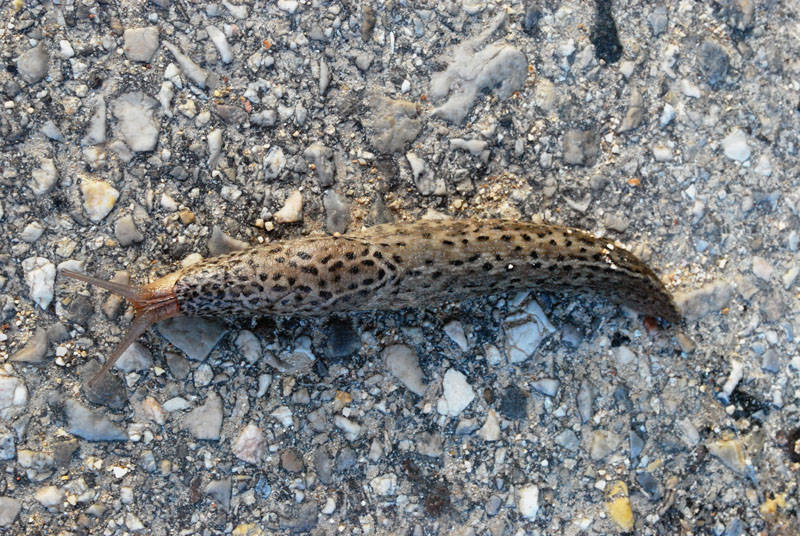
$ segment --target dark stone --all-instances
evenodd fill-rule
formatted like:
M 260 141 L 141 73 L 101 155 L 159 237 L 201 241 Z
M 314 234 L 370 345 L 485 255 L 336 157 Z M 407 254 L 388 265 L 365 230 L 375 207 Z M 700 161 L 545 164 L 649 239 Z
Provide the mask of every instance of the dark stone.
M 651 501 L 656 502 L 660 500 L 663 496 L 662 486 L 660 484 L 651 473 L 646 471 L 638 474 L 636 478 L 638 483 L 647 494 Z
M 750 418 L 754 417 L 758 418 L 760 412 L 764 412 L 759 421 L 769 413 L 770 407 L 769 403 L 759 400 L 748 393 L 737 388 L 730 394 L 730 403 L 734 405 L 735 409 L 733 415 L 734 419 Z
M 542 17 L 542 11 L 534 2 L 529 0 L 526 4 L 523 20 L 522 22 L 524 31 L 529 35 L 535 35 L 538 30 L 538 23 Z
M 361 347 L 361 340 L 358 333 L 354 330 L 349 321 L 338 318 L 333 318 L 325 325 L 324 332 L 326 336 L 325 349 L 326 353 L 332 360 L 339 361 L 351 356 L 359 351 Z
M 628 391 L 625 387 L 620 386 L 615 390 L 614 395 L 614 399 L 626 412 L 631 413 L 633 409 L 633 404 L 630 398 Z
M 712 89 L 716 89 L 724 83 L 729 67 L 729 58 L 727 52 L 719 45 L 710 41 L 705 41 L 701 46 L 699 52 L 699 60 L 700 74 Z
M 94 312 L 94 308 L 89 297 L 78 294 L 74 297 L 67 308 L 67 318 L 72 322 L 85 326 L 93 314 Z
M 595 54 L 596 58 L 604 60 L 608 65 L 616 62 L 621 58 L 623 51 L 621 43 L 619 39 L 616 25 L 611 10 L 612 0 L 596 0 L 596 14 L 595 23 L 590 36 L 590 40 L 595 48 Z
M 104 374 L 98 379 L 94 385 L 90 387 L 88 383 L 96 374 L 100 370 L 101 366 L 98 361 L 93 360 L 88 362 L 81 368 L 79 372 L 83 386 L 83 391 L 87 400 L 93 403 L 117 410 L 124 408 L 127 402 L 127 390 L 123 382 L 116 376 L 109 372 Z
M 255 493 L 263 499 L 266 499 L 271 495 L 272 489 L 267 479 L 262 476 L 257 482 L 254 488 Z
M 370 5 L 365 3 L 362 9 L 362 20 L 360 30 L 360 35 L 364 43 L 368 42 L 372 37 L 377 19 L 375 9 Z
M 318 447 L 315 451 L 313 457 L 313 464 L 317 477 L 321 483 L 326 485 L 331 483 L 332 478 L 333 460 L 328 455 L 323 447 Z
M 500 411 L 503 416 L 510 420 L 522 420 L 526 418 L 527 412 L 528 394 L 517 386 L 509 386 L 506 390 L 500 403 Z
M 317 525 L 318 511 L 318 507 L 315 502 L 310 501 L 301 505 L 298 509 L 295 517 L 281 517 L 280 522 L 281 528 L 290 530 L 294 533 L 308 532 Z
M 644 447 L 645 442 L 637 432 L 631 430 L 629 434 L 630 452 L 630 456 L 632 460 L 636 460 L 640 455 Z

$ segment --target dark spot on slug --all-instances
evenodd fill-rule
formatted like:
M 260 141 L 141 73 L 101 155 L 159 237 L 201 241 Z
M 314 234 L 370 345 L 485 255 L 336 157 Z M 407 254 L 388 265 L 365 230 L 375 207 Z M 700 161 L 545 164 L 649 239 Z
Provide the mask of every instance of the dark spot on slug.
M 450 246 L 454 246 L 455 244 L 455 243 L 449 240 L 444 240 L 441 242 L 445 245 Z
M 281 285 L 274 285 L 271 290 L 275 292 L 284 292 L 288 289 L 287 288 Z
M 367 266 L 370 267 L 375 265 L 375 263 L 373 260 L 367 259 L 366 260 L 362 260 L 361 263 L 363 266 Z
M 383 257 L 382 253 L 378 251 L 376 251 L 373 253 L 373 257 L 377 259 L 382 259 Z
M 453 265 L 454 266 L 460 266 L 464 264 L 464 261 L 458 260 L 451 260 L 449 264 Z
M 302 266 L 301 269 L 302 272 L 314 275 L 318 275 L 318 269 L 314 266 Z
M 438 271 L 436 271 L 431 274 L 431 278 L 433 279 L 437 279 L 442 276 L 442 272 Z
M 344 267 L 344 265 L 343 261 L 339 260 L 338 260 L 332 264 L 329 268 L 329 272 L 334 272 Z
M 359 270 L 358 266 L 352 266 L 349 270 L 350 273 L 353 274 L 358 274 L 360 270 Z
M 347 252 L 346 251 L 345 256 L 348 260 L 352 260 L 355 259 L 355 253 L 351 252 Z
M 319 260 L 321 264 L 326 264 L 330 261 L 332 257 L 331 255 L 328 255 Z
M 477 239 L 479 241 L 487 241 L 489 240 L 489 236 L 481 235 L 482 236 L 478 236 Z
M 482 266 L 482 267 L 484 271 L 488 271 L 487 272 L 492 270 L 493 266 L 491 263 L 487 262 Z
M 306 252 L 302 251 L 296 253 L 296 256 L 302 259 L 303 260 L 309 260 L 311 257 L 311 255 Z

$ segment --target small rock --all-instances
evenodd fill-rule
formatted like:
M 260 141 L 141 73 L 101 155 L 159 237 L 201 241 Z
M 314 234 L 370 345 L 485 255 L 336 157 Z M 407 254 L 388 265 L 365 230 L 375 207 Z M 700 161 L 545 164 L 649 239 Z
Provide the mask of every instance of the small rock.
M 119 192 L 106 182 L 105 182 L 84 177 L 81 183 L 81 190 L 84 200 L 84 209 L 91 221 L 98 223 L 104 219 L 111 211 L 114 207 L 119 196 Z
M 482 427 L 479 429 L 478 434 L 483 440 L 491 442 L 499 440 L 501 431 L 500 425 L 497 413 L 493 410 L 490 409 L 487 413 L 487 417 Z
M 208 440 L 215 441 L 219 440 L 221 433 L 223 418 L 223 406 L 221 398 L 216 393 L 212 392 L 207 397 L 205 404 L 194 409 L 182 418 L 182 426 L 192 434 L 197 440 Z
M 374 494 L 381 496 L 394 495 L 397 485 L 397 476 L 391 472 L 387 474 L 381 475 L 374 478 L 370 481 L 370 486 Z
M 426 387 L 423 381 L 423 372 L 419 364 L 419 360 L 415 351 L 411 348 L 405 345 L 393 345 L 384 349 L 382 353 L 386 367 L 391 374 L 395 377 L 408 389 L 419 396 L 423 395 Z
M 274 179 L 280 176 L 281 173 L 286 165 L 286 157 L 280 146 L 272 146 L 265 156 L 263 161 L 264 169 L 264 175 L 266 179 Z
M 59 128 L 53 120 L 47 120 L 42 126 L 41 131 L 45 136 L 54 141 L 63 142 L 65 139 Z
M 539 488 L 535 485 L 529 484 L 519 489 L 517 499 L 517 506 L 520 513 L 523 517 L 532 521 L 536 518 L 539 508 Z
M 652 35 L 656 37 L 666 31 L 668 27 L 668 15 L 666 7 L 662 6 L 657 6 L 652 9 L 647 19 L 651 29 Z
M 323 205 L 325 209 L 325 229 L 329 234 L 340 233 L 344 233 L 348 225 L 350 204 L 347 200 L 331 189 L 325 192 L 323 196 Z
M 618 133 L 624 133 L 638 128 L 644 119 L 644 105 L 642 96 L 639 90 L 634 87 L 631 91 L 628 107 L 626 114 L 621 124 L 617 130 Z
M 44 232 L 45 228 L 41 223 L 37 222 L 31 222 L 24 228 L 20 234 L 20 239 L 27 243 L 33 243 L 41 237 Z
M 13 354 L 11 360 L 15 362 L 32 363 L 30 364 L 40 363 L 44 360 L 48 346 L 48 341 L 46 331 L 42 328 L 37 328 L 34 334 L 26 343 L 22 348 Z
M 333 461 L 328 455 L 323 447 L 317 447 L 314 452 L 313 459 L 313 466 L 318 479 L 324 484 L 328 484 L 332 481 Z
M 203 90 L 206 86 L 206 82 L 208 77 L 208 73 L 188 57 L 181 52 L 179 48 L 165 40 L 164 45 L 172 54 L 178 63 L 182 72 L 198 86 Z
M 34 84 L 44 78 L 48 71 L 49 55 L 44 45 L 44 42 L 40 42 L 37 46 L 32 48 L 25 52 L 17 58 L 16 63 L 17 70 L 22 79 L 29 84 Z
M 209 157 L 207 162 L 209 169 L 214 169 L 218 162 L 222 152 L 223 139 L 222 135 L 224 129 L 218 128 L 211 130 L 207 136 L 207 140 L 209 152 Z
M 677 292 L 675 295 L 675 302 L 681 310 L 685 319 L 689 322 L 694 322 L 715 311 L 718 311 L 727 306 L 733 296 L 733 285 L 727 281 L 722 280 L 709 283 L 699 289 L 688 292 Z
M 211 256 L 217 256 L 246 249 L 250 246 L 248 243 L 234 238 L 225 233 L 219 226 L 214 226 L 208 244 L 209 252 Z
M 661 162 L 667 162 L 672 161 L 673 155 L 671 147 L 665 143 L 657 142 L 652 146 L 653 155 L 656 161 Z
M 622 531 L 627 532 L 631 531 L 634 526 L 634 517 L 629 498 L 627 485 L 621 481 L 617 481 L 608 491 L 606 495 L 606 509 L 611 519 Z
M 211 40 L 217 49 L 220 55 L 220 57 L 223 63 L 227 64 L 232 62 L 234 58 L 233 52 L 227 40 L 225 33 L 213 25 L 207 25 L 205 28 Z
M 452 417 L 458 416 L 475 398 L 475 394 L 472 388 L 467 382 L 466 376 L 456 370 L 451 368 L 445 373 L 442 383 L 442 395 L 437 404 L 437 410 L 440 414 Z
M 54 187 L 57 181 L 57 173 L 53 159 L 42 159 L 40 162 L 40 167 L 32 170 L 31 175 L 32 181 L 31 188 L 35 196 L 40 196 L 46 194 Z
M 579 391 L 576 397 L 577 409 L 582 423 L 586 423 L 593 416 L 593 402 L 596 395 L 596 391 L 593 385 L 588 380 L 584 379 L 581 383 Z
M 301 221 L 303 216 L 302 214 L 303 202 L 302 194 L 299 190 L 295 190 L 290 193 L 283 206 L 279 211 L 274 214 L 274 220 L 278 223 L 292 223 Z
M 463 326 L 458 320 L 453 320 L 444 325 L 444 331 L 457 346 L 463 351 L 468 351 L 469 346 Z
M 30 298 L 43 310 L 47 309 L 53 300 L 56 266 L 47 259 L 42 257 L 30 257 L 22 261 L 22 268 L 27 286 L 28 284 Z
M 235 343 L 240 353 L 244 358 L 246 362 L 252 365 L 258 362 L 262 356 L 262 350 L 260 340 L 251 331 L 245 330 L 241 330 L 235 340 Z
M 171 343 L 186 353 L 189 358 L 196 361 L 203 361 L 227 332 L 226 326 L 221 322 L 204 318 L 177 317 L 159 322 L 157 326 L 160 333 Z
M 557 444 L 571 451 L 576 451 L 579 445 L 579 440 L 576 434 L 571 429 L 566 429 L 557 435 L 554 439 Z
M 774 268 L 771 263 L 762 257 L 758 256 L 753 256 L 752 264 L 752 268 L 753 274 L 764 281 L 769 282 L 770 279 L 774 271 Z
M 62 490 L 55 486 L 45 486 L 34 492 L 34 497 L 40 504 L 46 508 L 49 508 L 60 504 L 64 499 L 65 495 Z
M 729 66 L 729 58 L 727 53 L 719 44 L 709 41 L 705 41 L 701 46 L 698 52 L 700 73 L 712 89 L 717 89 L 725 80 Z
M 540 306 L 533 299 L 525 307 L 525 312 L 512 314 L 504 319 L 503 327 L 506 339 L 505 346 L 506 353 L 512 363 L 518 363 L 526 361 L 536 350 L 542 341 L 549 335 L 555 332 L 555 328 L 548 320 Z
M 144 240 L 144 236 L 137 228 L 132 216 L 130 215 L 126 215 L 117 220 L 115 227 L 115 235 L 121 246 L 126 246 L 143 241 Z
M 636 478 L 637 482 L 647 494 L 650 500 L 654 502 L 660 501 L 663 496 L 663 490 L 661 485 L 651 473 L 647 471 L 639 473 Z
M 27 405 L 28 397 L 28 392 L 24 382 L 21 378 L 0 374 L 0 411 L 13 407 L 22 407 Z
M 527 415 L 528 396 L 527 392 L 516 386 L 517 385 L 513 385 L 506 388 L 500 404 L 500 412 L 506 419 L 518 421 L 525 419 Z
M 725 156 L 733 160 L 741 162 L 747 161 L 750 157 L 750 150 L 747 141 L 747 135 L 740 129 L 735 127 L 722 141 L 722 145 Z
M 532 386 L 535 390 L 549 397 L 553 397 L 557 394 L 560 384 L 559 380 L 553 379 L 541 379 L 534 382 Z
M 153 363 L 153 357 L 149 350 L 138 342 L 133 342 L 123 353 L 115 363 L 113 367 L 126 373 L 137 371 L 141 371 L 149 369 Z
M 353 355 L 359 351 L 362 345 L 361 339 L 358 333 L 347 320 L 337 318 L 333 318 L 328 321 L 323 330 L 326 336 L 325 346 L 326 354 L 335 360 L 342 360 Z
M 794 266 L 786 271 L 781 277 L 784 289 L 789 290 L 793 286 L 795 281 L 800 273 L 800 266 Z
M 204 492 L 217 502 L 223 509 L 227 510 L 230 508 L 230 504 L 232 492 L 232 478 L 225 478 L 211 481 L 206 485 Z
M 123 94 L 115 100 L 112 106 L 113 111 L 119 122 L 119 129 L 126 144 L 133 152 L 140 152 L 153 151 L 158 143 L 159 131 L 153 115 L 154 110 L 158 104 L 156 100 L 140 91 Z
M 781 368 L 781 360 L 777 352 L 771 348 L 766 350 L 762 356 L 762 360 L 761 369 L 774 374 L 779 372 Z
M 599 153 L 600 146 L 597 134 L 592 130 L 581 130 L 573 129 L 566 132 L 563 138 L 563 158 L 565 163 L 573 165 L 586 166 L 590 166 L 594 164 Z
M 344 432 L 345 437 L 350 441 L 355 441 L 361 434 L 363 430 L 363 426 L 348 418 L 338 415 L 334 417 L 334 425 Z
M 326 92 L 331 80 L 331 71 L 326 61 L 322 59 L 319 64 L 319 93 L 322 97 Z
M 326 187 L 330 186 L 334 183 L 335 169 L 332 161 L 333 155 L 333 150 L 318 143 L 316 143 L 309 146 L 303 153 L 304 157 L 314 168 L 321 187 Z
M 231 448 L 234 455 L 238 458 L 248 463 L 256 465 L 260 463 L 266 452 L 267 444 L 262 430 L 253 423 L 249 423 L 240 433 L 233 443 Z
M 125 30 L 123 37 L 123 51 L 128 60 L 149 63 L 159 46 L 159 30 L 157 26 L 140 28 L 133 28 Z
M 422 123 L 418 116 L 417 105 L 411 102 L 400 100 L 396 100 L 380 95 L 373 95 L 371 102 L 371 113 L 364 123 L 367 130 L 369 140 L 374 148 L 381 153 L 387 154 L 405 151 L 408 145 L 416 139 L 422 129 Z
M 13 523 L 20 511 L 22 506 L 21 502 L 11 497 L 0 497 L 0 527 L 8 527 Z
M 612 2 L 601 1 L 596 3 L 596 11 L 595 22 L 590 35 L 590 42 L 595 46 L 595 56 L 609 64 L 617 62 L 621 57 L 623 53 L 623 48 L 619 38 L 616 24 L 612 14 Z
M 616 450 L 622 442 L 622 437 L 616 433 L 604 430 L 596 430 L 591 433 L 590 455 L 595 462 L 604 459 L 610 454 Z
M 114 424 L 103 414 L 99 412 L 95 412 L 85 407 L 76 401 L 69 399 L 65 403 L 67 422 L 67 428 L 68 432 L 89 441 L 128 441 L 127 435 L 124 431 Z
M 741 475 L 746 475 L 747 464 L 741 443 L 735 439 L 729 440 L 722 440 L 714 441 L 708 444 L 708 449 L 710 453 L 716 457 L 726 466 L 730 469 Z

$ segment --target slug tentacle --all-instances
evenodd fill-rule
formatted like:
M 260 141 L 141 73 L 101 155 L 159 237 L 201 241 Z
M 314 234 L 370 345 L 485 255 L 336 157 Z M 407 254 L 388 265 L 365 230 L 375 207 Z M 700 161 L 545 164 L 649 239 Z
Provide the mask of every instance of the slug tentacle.
M 108 281 L 70 270 L 63 270 L 61 273 L 68 277 L 82 281 L 105 289 L 122 296 L 131 302 L 135 309 L 136 316 L 129 331 L 106 360 L 101 368 L 88 382 L 88 387 L 92 388 L 99 378 L 109 371 L 116 361 L 135 340 L 140 336 L 152 325 L 157 322 L 180 314 L 177 299 L 174 293 L 174 280 L 179 277 L 180 271 L 162 278 L 151 284 L 139 287 Z

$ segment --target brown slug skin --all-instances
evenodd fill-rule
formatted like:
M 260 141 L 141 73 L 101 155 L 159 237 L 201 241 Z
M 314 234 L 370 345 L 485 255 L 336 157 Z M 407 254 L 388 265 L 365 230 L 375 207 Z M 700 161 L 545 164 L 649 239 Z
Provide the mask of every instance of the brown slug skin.
M 466 219 L 380 225 L 347 235 L 311 237 L 275 242 L 208 259 L 168 275 L 139 289 L 111 284 L 83 274 L 63 272 L 68 275 L 125 295 L 137 307 L 137 320 L 122 345 L 127 345 L 153 322 L 173 316 L 290 315 L 303 316 L 322 316 L 332 313 L 414 307 L 522 289 L 575 293 L 593 292 L 646 315 L 677 323 L 681 316 L 668 291 L 647 265 L 609 240 L 593 236 L 581 230 L 552 225 L 503 220 L 472 220 Z M 113 360 L 125 349 L 116 348 Z

